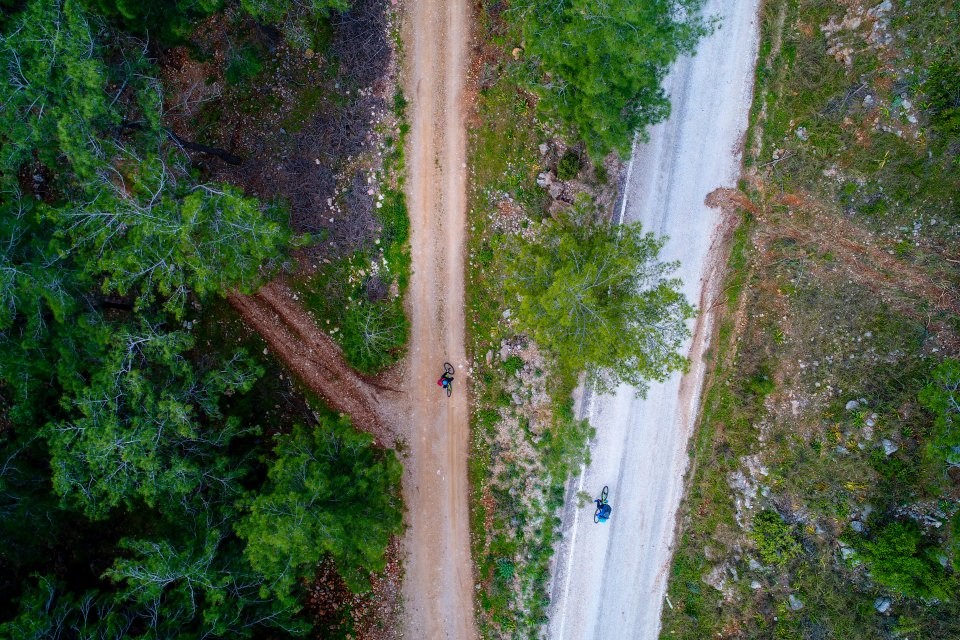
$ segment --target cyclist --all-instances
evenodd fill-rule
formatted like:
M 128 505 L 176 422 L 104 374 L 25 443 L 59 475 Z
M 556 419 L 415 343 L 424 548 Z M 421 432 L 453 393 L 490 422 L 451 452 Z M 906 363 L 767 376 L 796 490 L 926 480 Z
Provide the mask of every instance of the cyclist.
M 610 517 L 612 512 L 612 508 L 607 502 L 605 496 L 603 499 L 599 498 L 594 500 L 597 506 L 595 514 L 595 522 L 600 523 L 606 522 Z
M 438 386 L 440 386 L 446 390 L 451 384 L 454 378 L 453 374 L 448 372 L 444 372 L 440 379 L 437 382 Z

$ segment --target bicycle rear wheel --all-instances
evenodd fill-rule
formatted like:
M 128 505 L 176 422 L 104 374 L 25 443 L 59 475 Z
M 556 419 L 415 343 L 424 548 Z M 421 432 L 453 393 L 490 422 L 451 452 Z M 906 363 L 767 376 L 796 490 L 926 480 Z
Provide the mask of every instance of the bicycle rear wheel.
M 451 397 L 452 393 L 452 381 L 449 381 L 446 387 L 446 393 L 447 397 Z
M 606 503 L 609 491 L 608 486 L 604 486 L 601 495 L 600 499 L 602 503 Z
M 443 366 L 444 366 L 444 372 L 447 374 L 453 375 L 455 372 L 453 365 L 448 362 L 445 362 Z

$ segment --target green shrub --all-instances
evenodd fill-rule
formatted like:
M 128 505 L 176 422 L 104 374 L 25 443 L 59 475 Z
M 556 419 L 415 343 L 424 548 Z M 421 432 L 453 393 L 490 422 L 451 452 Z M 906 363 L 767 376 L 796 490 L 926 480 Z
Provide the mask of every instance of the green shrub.
M 575 178 L 581 169 L 582 163 L 579 154 L 572 150 L 568 150 L 561 159 L 558 164 L 557 171 L 557 175 L 558 179 L 566 181 Z
M 955 466 L 960 465 L 960 398 L 960 361 L 948 359 L 935 368 L 932 374 L 932 381 L 919 393 L 919 400 L 924 407 L 934 414 L 934 428 L 927 445 L 927 458 L 937 464 Z
M 496 568 L 495 572 L 497 579 L 503 582 L 508 582 L 514 577 L 516 568 L 514 563 L 510 560 L 506 558 L 499 558 L 496 562 Z
M 362 301 L 353 303 L 347 307 L 343 320 L 342 332 L 339 341 L 349 362 L 364 373 L 374 373 L 395 361 L 398 354 L 405 345 L 408 329 L 408 322 L 404 313 L 400 299 L 395 299 L 377 302 Z
M 243 46 L 232 55 L 225 71 L 225 77 L 228 84 L 235 85 L 239 84 L 246 79 L 255 77 L 260 73 L 263 67 L 256 48 L 249 46 Z
M 766 565 L 783 566 L 801 555 L 801 546 L 794 536 L 790 525 L 785 522 L 777 512 L 770 510 L 764 510 L 754 516 L 750 536 L 755 544 L 761 560 Z
M 954 576 L 948 575 L 944 566 L 940 562 L 941 550 L 932 541 L 925 539 L 918 525 L 912 521 L 894 521 L 879 529 L 871 539 L 863 540 L 856 544 L 857 556 L 867 564 L 874 579 L 877 583 L 901 595 L 924 599 L 952 600 L 957 584 Z

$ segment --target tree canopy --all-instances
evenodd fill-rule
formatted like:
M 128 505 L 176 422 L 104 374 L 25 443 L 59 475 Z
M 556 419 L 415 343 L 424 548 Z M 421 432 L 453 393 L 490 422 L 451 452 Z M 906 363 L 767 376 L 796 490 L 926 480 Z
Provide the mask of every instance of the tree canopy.
M 508 300 L 517 299 L 516 321 L 547 353 L 568 381 L 584 370 L 605 390 L 623 381 L 643 389 L 647 380 L 662 380 L 686 364 L 679 350 L 689 333 L 685 323 L 695 312 L 679 291 L 679 281 L 668 277 L 677 265 L 657 260 L 664 240 L 644 233 L 638 223 L 614 227 L 598 219 L 595 206 L 585 198 L 555 219 L 547 218 L 540 226 L 535 240 L 519 240 L 514 248 L 516 267 L 506 283 Z
M 294 580 L 310 572 L 325 555 L 330 554 L 348 585 L 358 592 L 368 586 L 367 577 L 371 571 L 381 571 L 384 566 L 383 551 L 390 537 L 400 529 L 402 521 L 400 500 L 394 489 L 399 485 L 401 466 L 392 452 L 373 449 L 372 436 L 352 431 L 347 420 L 325 419 L 317 430 L 297 426 L 290 435 L 279 436 L 275 450 L 276 458 L 270 465 L 268 488 L 249 501 L 249 514 L 236 525 L 237 533 L 247 542 L 246 555 L 253 567 L 288 591 Z
M 611 2 L 604 0 L 561 0 L 557 2 L 521 0 L 514 10 L 521 24 L 527 53 L 534 61 L 536 69 L 532 87 L 540 96 L 540 110 L 570 127 L 586 144 L 590 154 L 598 158 L 612 150 L 628 153 L 633 134 L 666 118 L 671 106 L 660 84 L 678 55 L 692 52 L 697 41 L 707 30 L 707 24 L 699 15 L 703 0 L 663 0 Z
M 396 493 L 398 463 L 341 424 L 317 427 L 344 445 L 339 459 L 317 445 L 301 447 L 325 458 L 302 485 L 283 478 L 296 453 L 278 445 L 275 458 L 259 434 L 288 429 L 290 424 L 263 424 L 262 409 L 242 399 L 263 384 L 267 359 L 221 335 L 206 310 L 231 291 L 251 292 L 280 268 L 292 239 L 281 208 L 246 195 L 234 186 L 213 182 L 186 155 L 164 119 L 164 90 L 145 41 L 115 28 L 164 4 L 71 0 L 31 0 L 0 27 L 0 299 L 0 638 L 72 637 L 110 638 L 245 637 L 306 631 L 301 583 L 280 581 L 260 553 L 275 543 L 268 527 L 247 527 L 241 539 L 233 528 L 242 519 L 254 521 L 260 504 L 304 504 L 317 499 L 318 486 L 330 487 L 320 500 L 332 506 L 353 487 L 367 537 L 345 527 L 305 529 L 299 543 L 335 557 L 354 584 L 362 584 L 362 571 L 376 569 L 388 537 L 400 527 Z M 170 12 L 206 11 L 220 2 L 175 2 Z M 296 559 L 298 575 L 308 575 L 316 555 Z M 288 441 L 298 443 L 310 433 L 302 427 Z

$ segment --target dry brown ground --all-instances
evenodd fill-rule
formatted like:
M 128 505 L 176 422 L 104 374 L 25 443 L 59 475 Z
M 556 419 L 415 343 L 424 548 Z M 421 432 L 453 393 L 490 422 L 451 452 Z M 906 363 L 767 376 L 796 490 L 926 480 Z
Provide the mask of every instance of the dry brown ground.
M 717 189 L 708 196 L 707 203 L 733 214 L 738 208 L 754 214 L 760 225 L 754 239 L 762 253 L 766 253 L 771 245 L 779 239 L 788 238 L 819 255 L 830 255 L 841 264 L 848 278 L 869 290 L 901 313 L 935 326 L 950 342 L 953 331 L 933 317 L 938 313 L 960 314 L 960 296 L 945 263 L 952 260 L 944 256 L 933 256 L 944 268 L 921 266 L 898 258 L 890 242 L 837 215 L 832 215 L 810 194 L 782 194 L 766 198 L 760 207 L 736 189 Z M 764 193 L 763 184 L 758 177 L 752 176 L 751 183 Z

